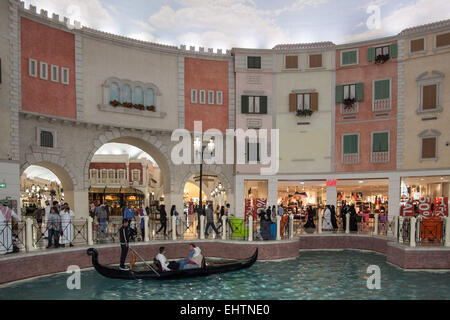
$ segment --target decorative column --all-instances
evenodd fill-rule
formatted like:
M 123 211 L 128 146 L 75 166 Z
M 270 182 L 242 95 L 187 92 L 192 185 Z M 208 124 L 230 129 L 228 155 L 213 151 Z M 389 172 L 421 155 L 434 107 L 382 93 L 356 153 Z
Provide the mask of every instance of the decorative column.
M 322 212 L 319 212 L 318 217 L 318 233 L 321 234 L 322 232 L 322 216 L 323 216 Z
M 177 240 L 177 236 L 176 221 L 176 216 L 174 216 L 176 215 L 172 216 L 172 240 Z
M 281 240 L 280 230 L 280 226 L 281 218 L 278 214 L 276 217 L 276 240 Z
M 410 220 L 410 247 L 415 247 L 416 245 L 415 239 L 416 235 L 416 219 L 415 217 L 411 217 Z
M 445 225 L 444 244 L 445 247 L 450 247 L 450 217 L 445 217 L 445 222 L 444 220 Z
M 295 215 L 291 214 L 289 216 L 289 239 L 292 239 L 293 237 L 293 220 L 294 216 Z
M 350 231 L 349 228 L 350 214 L 348 213 L 346 213 L 346 220 L 345 233 L 348 234 L 349 234 Z
M 147 242 L 150 240 L 149 233 L 150 230 L 149 225 L 149 218 L 146 214 L 146 216 L 144 216 L 144 230 L 145 234 L 144 241 Z
M 398 230 L 399 228 L 398 235 L 398 241 L 399 243 L 403 243 L 403 222 L 404 218 L 401 216 L 399 217 L 398 218 L 398 224 L 399 226 Z
M 225 214 L 222 218 L 222 240 L 226 240 L 226 235 L 227 225 L 226 221 L 227 219 L 226 215 Z
M 87 228 L 88 236 L 87 234 L 88 241 L 88 245 L 93 245 L 93 218 L 89 216 L 88 218 L 87 216 Z
M 205 231 L 205 216 L 201 215 L 200 218 L 200 239 L 205 239 L 205 233 L 204 235 Z
M 26 244 L 25 248 L 27 252 L 30 252 L 33 248 L 33 234 L 32 229 L 33 221 L 31 218 L 27 218 L 25 224 L 26 228 L 25 237 L 25 244 Z
M 253 217 L 254 216 L 250 215 L 248 221 L 249 227 L 248 229 L 249 233 L 248 237 L 248 241 L 253 241 Z
M 378 213 L 374 215 L 374 228 L 373 235 L 378 235 L 378 225 L 379 219 L 379 215 Z

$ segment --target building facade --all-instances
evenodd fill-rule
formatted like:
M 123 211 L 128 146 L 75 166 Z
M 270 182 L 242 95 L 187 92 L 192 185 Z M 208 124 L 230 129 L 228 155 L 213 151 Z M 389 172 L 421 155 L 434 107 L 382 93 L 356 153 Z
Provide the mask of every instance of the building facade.
M 16 0 L 1 0 L 0 5 L 0 30 L 9 35 L 0 39 L 1 78 L 0 89 L 0 106 L 7 116 L 1 117 L 0 172 L 0 196 L 20 199 L 20 175 L 30 164 L 49 168 L 61 181 L 66 200 L 80 218 L 88 214 L 90 169 L 95 161 L 95 153 L 104 144 L 110 142 L 126 143 L 142 149 L 156 161 L 161 173 L 159 198 L 182 209 L 185 183 L 196 182 L 200 165 L 185 162 L 174 164 L 172 151 L 182 138 L 171 136 L 175 129 L 181 129 L 192 148 L 196 121 L 202 121 L 202 132 L 218 129 L 216 135 L 230 129 L 240 130 L 243 143 L 228 149 L 223 145 L 223 155 L 231 155 L 231 162 L 205 164 L 202 170 L 221 183 L 236 216 L 243 217 L 246 198 L 259 198 L 272 205 L 279 203 L 281 190 L 287 195 L 310 187 L 316 204 L 338 204 L 340 200 L 356 200 L 355 194 L 364 194 L 365 201 L 386 202 L 390 217 L 398 215 L 402 196 L 421 195 L 448 196 L 450 176 L 450 134 L 446 125 L 448 121 L 449 89 L 450 20 L 405 30 L 391 37 L 341 45 L 326 43 L 276 45 L 273 49 L 234 48 L 226 51 L 182 46 L 178 47 L 140 41 L 87 28 L 56 14 L 52 15 Z M 245 133 L 249 129 L 268 133 L 266 140 L 255 140 Z M 273 149 L 278 163 L 274 172 L 262 171 L 271 165 L 266 162 Z M 279 137 L 272 141 L 271 129 L 278 129 Z M 210 137 L 205 135 L 204 144 L 208 143 Z M 193 147 L 188 158 L 194 158 Z

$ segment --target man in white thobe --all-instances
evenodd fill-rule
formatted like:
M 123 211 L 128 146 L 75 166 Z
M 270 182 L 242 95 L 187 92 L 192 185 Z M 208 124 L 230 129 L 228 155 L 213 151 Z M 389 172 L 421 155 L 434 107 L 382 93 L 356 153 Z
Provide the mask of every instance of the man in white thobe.
M 74 212 L 71 210 L 67 204 L 65 204 L 65 206 L 64 210 L 60 212 L 61 222 L 62 229 L 63 233 L 61 237 L 60 242 L 64 248 L 65 244 L 70 244 L 71 248 L 74 245 L 72 244 L 73 238 L 73 221 L 72 221 L 75 216 Z
M 16 212 L 0 203 L 0 254 L 5 254 L 13 251 L 12 228 L 12 217 L 14 217 L 19 223 L 21 220 L 20 216 L 16 214 Z

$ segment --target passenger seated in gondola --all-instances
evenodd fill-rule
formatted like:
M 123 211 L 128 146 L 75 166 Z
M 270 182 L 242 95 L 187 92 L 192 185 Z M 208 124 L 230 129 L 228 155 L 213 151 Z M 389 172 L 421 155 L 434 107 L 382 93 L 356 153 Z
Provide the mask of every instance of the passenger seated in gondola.
M 182 270 L 190 269 L 199 268 L 202 266 L 203 259 L 203 255 L 201 253 L 201 249 L 197 247 L 196 246 L 195 244 L 191 243 L 190 246 L 190 250 L 191 250 L 187 258 L 183 259 L 184 260 L 179 261 L 179 269 Z
M 156 256 L 156 260 L 159 261 L 161 267 L 161 271 L 171 271 L 171 269 L 169 267 L 169 262 L 168 262 L 166 257 L 165 256 L 166 252 L 165 247 L 161 247 L 159 248 L 159 252 Z

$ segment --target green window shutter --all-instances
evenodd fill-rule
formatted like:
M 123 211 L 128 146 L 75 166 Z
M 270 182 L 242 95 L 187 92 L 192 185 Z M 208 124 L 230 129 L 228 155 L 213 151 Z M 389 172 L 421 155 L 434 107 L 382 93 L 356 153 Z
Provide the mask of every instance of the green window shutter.
M 358 135 L 348 135 L 344 136 L 344 154 L 353 154 L 358 153 Z
M 398 45 L 396 44 L 393 44 L 389 45 L 389 57 L 392 58 L 397 58 L 398 54 Z
M 368 61 L 374 61 L 375 59 L 375 48 L 368 48 Z
M 379 81 L 375 81 L 374 87 L 375 93 L 374 91 L 375 100 L 388 99 L 390 96 L 390 81 L 388 80 L 377 80 Z
M 354 64 L 357 62 L 357 51 L 355 50 L 353 51 L 343 52 L 342 55 L 342 60 L 341 64 L 343 65 Z
M 267 96 L 261 96 L 260 99 L 260 114 L 267 114 Z
M 249 96 L 243 95 L 241 97 L 241 113 L 244 114 L 248 113 L 249 111 Z
M 386 152 L 388 151 L 389 143 L 389 136 L 388 132 L 384 132 L 380 133 L 374 133 L 373 135 L 373 139 L 372 152 Z
M 356 83 L 356 101 L 358 101 L 359 102 L 364 100 L 364 83 Z
M 343 86 L 341 85 L 337 85 L 336 88 L 335 97 L 336 95 L 336 103 L 342 103 L 343 101 Z

